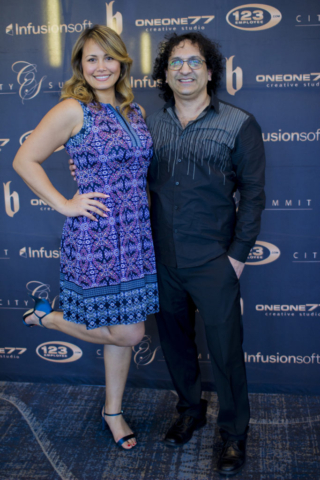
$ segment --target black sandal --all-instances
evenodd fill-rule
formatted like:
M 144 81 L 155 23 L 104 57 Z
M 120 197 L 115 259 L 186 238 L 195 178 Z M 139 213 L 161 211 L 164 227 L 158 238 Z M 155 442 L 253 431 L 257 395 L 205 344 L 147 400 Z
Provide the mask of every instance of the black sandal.
M 123 443 L 133 438 L 136 438 L 136 435 L 133 433 L 123 437 L 116 442 L 115 443 L 124 450 L 132 450 L 137 444 L 128 448 L 126 448 L 122 447 Z M 123 414 L 123 410 L 121 410 L 121 412 L 113 414 L 108 414 L 104 412 L 104 406 L 103 404 L 101 408 L 102 424 L 102 430 L 105 430 L 107 426 L 110 429 L 104 417 L 105 416 L 118 416 Z

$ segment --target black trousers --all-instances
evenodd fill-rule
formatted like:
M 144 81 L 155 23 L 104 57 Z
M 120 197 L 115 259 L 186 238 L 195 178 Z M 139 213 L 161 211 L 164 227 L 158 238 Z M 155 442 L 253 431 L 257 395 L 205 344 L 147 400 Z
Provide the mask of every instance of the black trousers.
M 242 345 L 243 339 L 239 282 L 226 253 L 201 266 L 189 268 L 173 268 L 157 263 L 160 304 L 160 311 L 156 316 L 162 349 L 173 382 L 179 397 L 177 406 L 178 412 L 201 418 L 205 413 L 206 408 L 205 401 L 201 400 L 201 380 L 197 348 L 195 341 L 195 310 L 198 309 L 205 325 L 206 336 L 220 407 L 217 421 L 222 436 L 236 439 L 245 438 L 250 416 L 245 366 Z

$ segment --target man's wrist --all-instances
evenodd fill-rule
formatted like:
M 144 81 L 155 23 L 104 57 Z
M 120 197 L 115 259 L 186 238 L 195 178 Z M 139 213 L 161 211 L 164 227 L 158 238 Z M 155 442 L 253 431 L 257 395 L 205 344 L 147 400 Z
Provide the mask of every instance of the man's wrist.
M 242 263 L 245 263 L 249 254 L 251 247 L 239 241 L 235 240 L 230 246 L 227 252 L 227 255 L 236 260 Z

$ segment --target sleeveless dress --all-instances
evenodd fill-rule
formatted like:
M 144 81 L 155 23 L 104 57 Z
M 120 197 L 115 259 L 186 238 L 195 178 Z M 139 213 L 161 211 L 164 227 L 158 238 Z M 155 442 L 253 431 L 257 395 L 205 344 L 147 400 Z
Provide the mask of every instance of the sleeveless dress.
M 131 104 L 132 111 L 129 115 L 130 123 L 121 116 L 118 110 L 107 104 L 101 104 L 101 111 L 92 104 L 86 105 L 79 101 L 83 109 L 84 120 L 82 129 L 65 144 L 65 148 L 77 167 L 76 178 L 80 194 L 92 192 L 101 192 L 110 196 L 106 199 L 95 198 L 108 207 L 107 218 L 94 214 L 98 221 L 93 221 L 84 216 L 66 218 L 61 241 L 60 287 L 60 307 L 63 311 L 66 320 L 85 325 L 88 330 L 104 326 L 132 324 L 146 320 L 146 316 L 159 311 L 158 291 L 155 262 L 146 189 L 146 181 L 147 171 L 153 154 L 151 137 L 137 104 Z

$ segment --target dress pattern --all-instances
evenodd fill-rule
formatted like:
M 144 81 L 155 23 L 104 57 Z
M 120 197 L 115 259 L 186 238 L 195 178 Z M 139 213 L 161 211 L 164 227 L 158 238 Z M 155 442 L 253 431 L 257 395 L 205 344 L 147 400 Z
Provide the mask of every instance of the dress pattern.
M 68 140 L 65 148 L 77 167 L 76 176 L 80 194 L 92 192 L 100 192 L 109 195 L 107 199 L 95 198 L 108 207 L 107 218 L 95 214 L 97 223 L 84 216 L 66 218 L 61 241 L 60 287 L 60 306 L 63 310 L 65 319 L 76 323 L 85 324 L 88 330 L 103 326 L 138 323 L 145 320 L 147 315 L 159 311 L 159 305 L 154 252 L 151 231 L 146 184 L 147 171 L 153 154 L 152 140 L 137 104 L 133 104 L 128 123 L 110 104 L 101 104 L 100 111 L 92 104 L 86 105 L 80 102 L 84 115 L 83 127 L 78 134 Z

